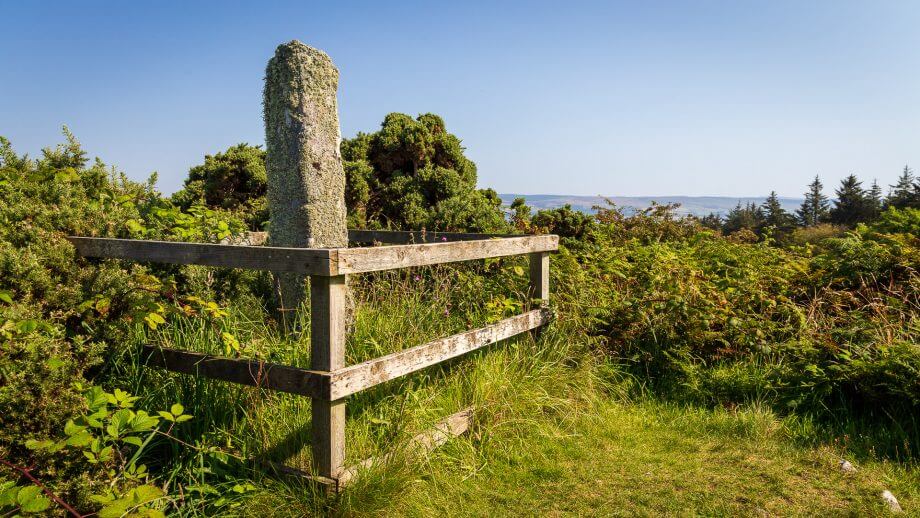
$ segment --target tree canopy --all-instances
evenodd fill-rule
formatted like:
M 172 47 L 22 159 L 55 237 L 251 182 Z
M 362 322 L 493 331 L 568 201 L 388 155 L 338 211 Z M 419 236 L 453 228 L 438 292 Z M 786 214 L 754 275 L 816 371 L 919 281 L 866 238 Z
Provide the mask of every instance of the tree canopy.
M 349 227 L 452 231 L 461 230 L 495 232 L 508 230 L 498 194 L 492 189 L 477 189 L 477 172 L 475 164 L 467 158 L 460 139 L 447 131 L 444 121 L 438 115 L 424 114 L 414 118 L 397 112 L 386 116 L 378 132 L 360 133 L 353 138 L 342 140 L 341 149 L 346 178 L 346 201 Z M 258 146 L 239 144 L 220 153 L 206 156 L 203 164 L 191 168 L 183 189 L 172 197 L 183 210 L 197 203 L 238 212 L 253 230 L 262 230 L 269 216 L 265 200 L 266 187 L 265 152 Z
M 379 131 L 370 134 L 360 133 L 354 138 L 342 141 L 342 153 L 347 177 L 346 200 L 349 210 L 349 224 L 355 227 L 385 227 L 403 229 L 498 231 L 506 227 L 499 197 L 493 189 L 476 189 L 477 173 L 475 164 L 466 157 L 459 138 L 448 132 L 442 118 L 433 114 L 423 114 L 416 118 L 400 113 L 392 113 L 386 116 Z

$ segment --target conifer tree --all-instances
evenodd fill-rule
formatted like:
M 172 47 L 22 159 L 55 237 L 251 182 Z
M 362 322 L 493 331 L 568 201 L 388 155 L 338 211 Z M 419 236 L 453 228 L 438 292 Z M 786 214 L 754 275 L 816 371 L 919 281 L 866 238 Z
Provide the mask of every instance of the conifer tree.
M 823 222 L 827 221 L 829 214 L 829 200 L 823 193 L 823 185 L 820 180 L 819 176 L 816 175 L 814 181 L 809 186 L 809 191 L 805 194 L 805 198 L 800 208 L 796 213 L 797 219 L 799 224 L 805 227 L 811 227 Z
M 885 205 L 900 208 L 911 206 L 911 202 L 917 203 L 917 198 L 920 197 L 920 183 L 916 183 L 917 179 L 914 175 L 912 169 L 906 164 L 896 184 L 892 185 L 888 196 L 885 201 Z
M 834 208 L 830 212 L 830 222 L 842 225 L 853 226 L 868 219 L 868 211 L 869 203 L 867 193 L 858 179 L 853 173 L 842 180 L 839 188 L 835 191 L 837 197 Z
M 794 218 L 783 208 L 775 191 L 771 191 L 769 196 L 761 207 L 763 218 L 762 227 L 773 227 L 777 233 L 785 233 L 792 230 L 794 226 Z
M 881 188 L 878 183 L 877 179 L 874 178 L 871 189 L 867 192 L 866 205 L 866 218 L 871 221 L 877 218 L 881 214 L 883 206 L 883 197 Z
M 740 200 L 735 208 L 731 209 L 726 216 L 723 231 L 726 235 L 731 234 L 739 230 L 746 229 L 759 233 L 763 225 L 764 217 L 763 211 L 754 201 L 742 206 Z

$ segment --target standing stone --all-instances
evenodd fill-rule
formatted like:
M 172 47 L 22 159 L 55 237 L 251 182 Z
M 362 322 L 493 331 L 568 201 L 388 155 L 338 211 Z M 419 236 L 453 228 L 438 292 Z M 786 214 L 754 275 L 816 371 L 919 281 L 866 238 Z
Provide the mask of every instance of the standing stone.
M 269 228 L 269 243 L 273 246 L 321 248 L 346 247 L 347 239 L 345 193 L 345 176 L 340 155 L 340 130 L 337 111 L 337 96 L 338 71 L 325 53 L 295 40 L 279 46 L 267 66 L 264 91 L 264 116 L 266 132 L 267 197 L 270 215 Z M 296 274 L 280 274 L 279 279 L 279 310 L 297 310 L 305 297 L 305 276 Z

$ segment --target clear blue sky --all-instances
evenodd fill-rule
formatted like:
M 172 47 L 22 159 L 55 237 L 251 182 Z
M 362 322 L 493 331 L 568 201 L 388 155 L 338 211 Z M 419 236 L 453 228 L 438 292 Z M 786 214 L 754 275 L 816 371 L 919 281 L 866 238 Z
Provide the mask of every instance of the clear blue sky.
M 920 1 L 744 1 L 549 3 L 452 2 L 451 7 L 424 3 L 251 2 L 53 2 L 0 0 L 0 131 L 19 151 L 33 153 L 60 140 L 60 125 L 68 124 L 89 152 L 138 179 L 158 170 L 163 192 L 178 189 L 190 166 L 236 142 L 262 143 L 261 96 L 264 68 L 276 45 L 295 38 L 326 51 L 341 69 L 339 100 L 343 136 L 376 129 L 387 112 L 438 113 L 463 140 L 479 169 L 479 183 L 503 192 L 626 195 L 763 195 L 774 189 L 782 195 L 798 196 L 817 172 L 829 188 L 849 172 L 890 185 L 906 162 L 920 167 Z

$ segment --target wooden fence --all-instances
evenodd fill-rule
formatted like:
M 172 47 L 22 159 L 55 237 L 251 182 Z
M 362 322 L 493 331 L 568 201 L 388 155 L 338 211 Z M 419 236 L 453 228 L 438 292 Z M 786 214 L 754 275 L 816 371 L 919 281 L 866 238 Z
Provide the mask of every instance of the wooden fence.
M 80 237 L 69 237 L 81 256 L 302 273 L 310 276 L 311 346 L 311 369 L 305 369 L 253 360 L 237 359 L 145 345 L 147 364 L 172 371 L 307 396 L 312 399 L 312 451 L 314 463 L 313 478 L 336 489 L 351 480 L 359 467 L 371 461 L 350 467 L 344 466 L 345 397 L 382 383 L 440 363 L 496 342 L 543 326 L 552 318 L 547 306 L 549 298 L 549 252 L 558 249 L 558 237 L 554 235 L 520 236 L 494 236 L 485 234 L 404 232 L 351 230 L 348 240 L 358 243 L 392 243 L 385 246 L 316 249 L 228 244 L 207 244 Z M 482 328 L 468 331 L 350 366 L 345 366 L 345 276 L 351 274 L 515 255 L 529 254 L 530 269 L 529 299 L 541 301 L 540 307 Z M 417 436 L 416 443 L 423 447 L 434 447 L 468 428 L 471 411 L 464 410 L 445 419 L 431 432 Z M 265 242 L 264 234 L 255 233 L 246 240 L 251 243 Z

